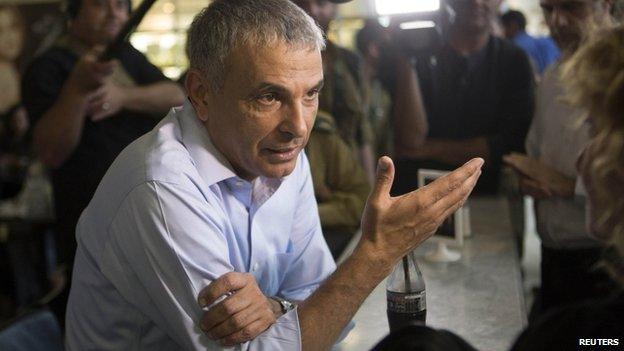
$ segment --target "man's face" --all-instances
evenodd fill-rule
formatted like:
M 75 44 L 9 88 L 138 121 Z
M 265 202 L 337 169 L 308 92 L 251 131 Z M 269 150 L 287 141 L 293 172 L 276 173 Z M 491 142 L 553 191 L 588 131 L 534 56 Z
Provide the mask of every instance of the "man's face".
M 511 22 L 503 24 L 503 29 L 505 38 L 509 39 L 513 39 L 520 31 L 520 29 L 518 25 L 514 22 Z
M 322 85 L 323 78 L 321 56 L 319 50 L 295 49 L 284 44 L 268 47 L 243 47 L 233 50 L 226 60 L 226 75 L 223 86 L 219 92 L 214 93 L 209 89 L 196 89 L 191 86 L 191 96 L 198 115 L 203 121 L 215 146 L 228 160 L 242 179 L 251 180 L 261 175 L 266 177 L 277 178 L 286 176 L 293 171 L 299 154 L 306 144 L 315 119 L 318 106 L 318 93 Z
M 498 0 L 449 0 L 450 6 L 455 10 L 456 16 L 455 23 L 463 29 L 471 32 L 489 30 L 493 16 L 495 16 L 497 7 L 501 2 Z
M 105 45 L 111 42 L 115 37 L 128 19 L 128 4 L 127 0 L 82 0 L 80 8 L 76 16 L 72 21 L 71 25 L 73 33 L 89 45 Z
M 301 8 L 316 21 L 323 30 L 323 31 L 327 32 L 330 22 L 335 18 L 336 12 L 336 4 L 332 3 L 327 0 L 294 0 L 292 1 Z
M 562 49 L 569 52 L 575 51 L 583 38 L 594 26 L 600 26 L 608 14 L 608 8 L 606 2 L 602 0 L 541 0 L 540 4 L 553 38 Z

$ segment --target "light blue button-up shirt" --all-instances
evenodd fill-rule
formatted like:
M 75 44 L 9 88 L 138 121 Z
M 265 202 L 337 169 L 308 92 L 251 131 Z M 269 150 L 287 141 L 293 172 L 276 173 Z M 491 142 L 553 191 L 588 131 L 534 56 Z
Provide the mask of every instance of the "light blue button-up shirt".
M 252 273 L 265 296 L 276 295 L 295 300 L 304 300 L 334 271 L 335 265 L 322 235 L 308 163 L 303 151 L 299 156 L 296 167 L 291 175 L 281 179 L 258 178 L 250 183 L 236 176 L 227 160 L 214 147 L 188 100 L 183 108 L 173 111 L 152 131 L 138 139 L 122 152 L 105 175 L 88 207 L 84 210 L 77 227 L 77 250 L 67 314 L 66 344 L 69 350 L 191 350 L 220 349 L 197 326 L 203 311 L 196 302 L 200 290 L 225 273 L 232 271 Z M 300 350 L 300 334 L 297 311 L 293 310 L 278 319 L 277 323 L 251 342 L 240 345 L 236 349 Z

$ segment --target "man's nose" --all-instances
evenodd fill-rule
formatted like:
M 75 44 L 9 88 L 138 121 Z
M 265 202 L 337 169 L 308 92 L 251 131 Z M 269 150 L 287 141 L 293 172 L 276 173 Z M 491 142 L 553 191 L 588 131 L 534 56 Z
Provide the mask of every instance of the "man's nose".
M 281 131 L 290 135 L 294 138 L 298 138 L 303 137 L 306 135 L 308 127 L 305 116 L 304 109 L 301 103 L 293 103 L 285 112 L 286 114 L 281 124 L 280 129 Z

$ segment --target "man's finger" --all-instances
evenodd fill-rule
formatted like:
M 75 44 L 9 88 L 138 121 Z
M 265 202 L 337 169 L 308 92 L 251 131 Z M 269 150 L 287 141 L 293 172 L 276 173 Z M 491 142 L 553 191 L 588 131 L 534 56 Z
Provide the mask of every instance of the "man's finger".
M 259 304 L 254 304 L 240 311 L 211 329 L 207 330 L 208 338 L 215 340 L 221 339 L 236 332 L 241 330 L 248 325 L 263 317 L 262 312 L 266 307 Z
M 248 296 L 248 294 L 243 293 L 243 288 L 236 293 L 228 297 L 205 312 L 202 318 L 201 326 L 204 331 L 209 331 L 219 324 L 225 321 L 232 316 L 249 307 L 252 300 Z
M 481 174 L 481 170 L 478 170 L 451 192 L 447 194 L 437 202 L 433 204 L 431 210 L 435 213 L 439 213 L 441 218 L 444 219 L 461 207 L 467 199 L 474 188 Z
M 418 191 L 411 192 L 412 196 L 416 196 L 416 193 L 424 199 L 424 206 L 428 207 L 433 205 L 461 186 L 465 182 L 479 172 L 484 163 L 483 158 L 474 158 L 452 172 L 436 180 Z
M 198 295 L 198 302 L 201 307 L 207 307 L 220 297 L 229 293 L 241 289 L 249 283 L 247 275 L 243 273 L 234 272 L 230 272 L 223 275 L 204 288 Z
M 457 211 L 461 207 L 462 207 L 472 192 L 481 174 L 481 171 L 479 171 L 466 181 L 459 190 L 455 193 L 459 199 L 456 201 L 449 201 L 449 203 L 444 205 L 447 205 L 442 214 L 443 221 Z M 438 203 L 443 206 L 443 202 L 442 201 Z
M 376 178 L 374 186 L 371 192 L 370 199 L 375 200 L 382 200 L 386 199 L 390 197 L 390 192 L 393 182 L 395 172 L 393 163 L 391 159 L 387 156 L 382 156 L 378 161 L 376 173 Z

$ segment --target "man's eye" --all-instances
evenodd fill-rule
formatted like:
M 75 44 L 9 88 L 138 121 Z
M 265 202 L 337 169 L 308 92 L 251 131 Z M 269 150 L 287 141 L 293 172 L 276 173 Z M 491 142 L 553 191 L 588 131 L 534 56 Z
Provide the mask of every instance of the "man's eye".
M 260 103 L 267 104 L 267 105 L 270 104 L 274 103 L 277 99 L 277 97 L 275 93 L 265 93 L 267 94 L 260 95 L 257 99 Z
M 306 98 L 309 100 L 315 99 L 318 95 L 319 93 L 319 89 L 313 89 L 309 91 L 308 91 L 306 95 Z

